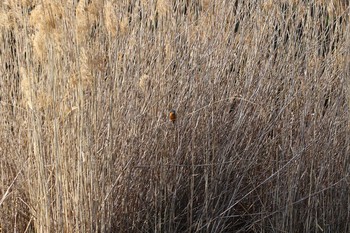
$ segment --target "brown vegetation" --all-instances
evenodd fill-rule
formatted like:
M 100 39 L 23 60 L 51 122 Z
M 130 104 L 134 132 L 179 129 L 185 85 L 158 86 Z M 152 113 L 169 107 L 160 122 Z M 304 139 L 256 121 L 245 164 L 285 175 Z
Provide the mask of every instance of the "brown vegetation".
M 0 3 L 0 104 L 0 226 L 4 232 L 130 232 L 350 232 L 349 164 L 350 160 L 349 112 L 350 100 L 350 47 L 349 2 L 312 0 L 276 1 L 143 0 L 89 0 L 71 1 L 49 0 L 8 0 Z M 176 124 L 168 120 L 170 109 L 176 109 Z

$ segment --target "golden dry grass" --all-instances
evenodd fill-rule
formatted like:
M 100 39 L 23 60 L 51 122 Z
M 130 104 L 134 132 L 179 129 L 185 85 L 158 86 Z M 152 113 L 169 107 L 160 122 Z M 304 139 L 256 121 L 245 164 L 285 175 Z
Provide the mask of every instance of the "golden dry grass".
M 349 114 L 350 98 L 350 34 L 348 1 L 316 1 L 306 0 L 282 1 L 134 0 L 112 1 L 8 0 L 0 3 L 0 102 L 0 226 L 4 232 L 326 232 L 350 232 L 349 164 L 350 160 Z M 168 116 L 170 109 L 177 109 L 176 125 L 170 122 Z

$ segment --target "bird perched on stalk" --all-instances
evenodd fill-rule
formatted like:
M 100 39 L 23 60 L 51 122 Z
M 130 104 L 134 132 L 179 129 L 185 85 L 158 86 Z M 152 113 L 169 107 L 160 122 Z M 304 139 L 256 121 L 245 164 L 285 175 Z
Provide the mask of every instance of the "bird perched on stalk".
M 172 123 L 175 124 L 176 119 L 177 115 L 176 117 L 176 111 L 173 109 L 172 109 L 169 114 L 169 118 Z

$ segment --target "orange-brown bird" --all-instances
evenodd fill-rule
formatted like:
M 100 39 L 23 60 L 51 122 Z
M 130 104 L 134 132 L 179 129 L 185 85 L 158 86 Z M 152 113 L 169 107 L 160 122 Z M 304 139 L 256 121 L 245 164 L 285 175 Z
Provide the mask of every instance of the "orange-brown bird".
M 174 122 L 172 123 L 174 124 L 176 120 L 176 112 L 174 109 L 170 111 L 169 116 L 170 121 Z

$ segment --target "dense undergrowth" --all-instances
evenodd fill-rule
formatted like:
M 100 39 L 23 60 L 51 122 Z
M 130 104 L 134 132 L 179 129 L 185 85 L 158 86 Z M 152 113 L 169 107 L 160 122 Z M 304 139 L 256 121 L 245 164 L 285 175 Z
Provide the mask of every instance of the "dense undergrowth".
M 245 1 L 171 0 L 77 1 L 50 0 L 32 1 L 9 0 L 0 3 L 0 99 L 0 225 L 5 232 L 350 232 L 350 168 L 349 103 L 350 53 L 349 1 L 296 0 L 292 1 Z M 171 109 L 177 109 L 176 124 L 169 122 L 168 114 Z

